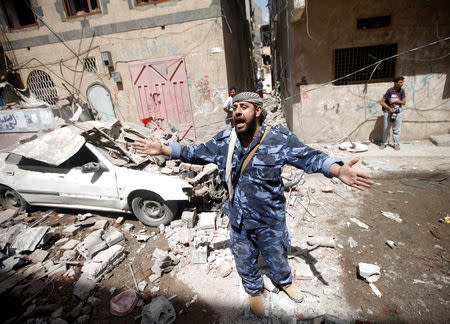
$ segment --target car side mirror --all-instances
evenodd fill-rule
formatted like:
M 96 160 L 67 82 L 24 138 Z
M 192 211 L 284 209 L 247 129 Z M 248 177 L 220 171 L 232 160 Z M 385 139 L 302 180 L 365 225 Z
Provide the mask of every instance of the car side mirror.
M 81 172 L 84 173 L 97 172 L 102 171 L 100 172 L 108 171 L 108 168 L 101 162 L 90 162 L 81 166 Z

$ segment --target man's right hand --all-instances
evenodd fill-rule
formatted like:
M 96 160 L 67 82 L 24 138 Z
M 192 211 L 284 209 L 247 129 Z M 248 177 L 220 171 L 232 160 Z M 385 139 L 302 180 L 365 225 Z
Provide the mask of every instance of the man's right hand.
M 138 154 L 151 155 L 163 155 L 170 156 L 171 150 L 170 146 L 162 145 L 153 135 L 149 135 L 149 139 L 137 139 L 132 143 L 132 147 L 135 149 Z

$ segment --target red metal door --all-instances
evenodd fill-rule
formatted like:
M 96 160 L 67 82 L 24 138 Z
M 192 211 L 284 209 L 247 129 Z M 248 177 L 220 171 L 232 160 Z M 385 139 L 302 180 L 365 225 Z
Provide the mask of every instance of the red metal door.
M 151 117 L 165 126 L 173 126 L 179 130 L 179 138 L 195 138 L 192 113 L 185 66 L 184 57 L 180 56 L 169 57 L 140 61 L 129 63 L 129 67 L 136 99 L 138 106 L 140 118 L 144 120 Z

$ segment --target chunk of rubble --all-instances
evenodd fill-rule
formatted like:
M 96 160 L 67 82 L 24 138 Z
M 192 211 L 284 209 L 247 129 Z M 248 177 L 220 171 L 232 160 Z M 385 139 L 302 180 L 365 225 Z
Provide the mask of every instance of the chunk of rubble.
M 41 249 L 37 249 L 27 257 L 32 263 L 36 263 L 44 261 L 47 256 L 48 256 L 49 252 L 46 251 Z
M 125 236 L 121 231 L 114 227 L 109 227 L 102 235 L 102 239 L 105 241 L 108 246 L 113 246 L 111 245 L 119 244 L 125 241 Z
M 170 324 L 175 322 L 176 316 L 175 310 L 173 306 L 168 299 L 163 296 L 159 296 L 154 299 L 150 303 L 143 307 L 141 315 L 142 315 L 141 320 L 141 324 L 154 324 L 159 323 Z
M 217 276 L 223 278 L 227 277 L 231 272 L 232 272 L 233 268 L 232 262 L 226 260 L 222 260 L 217 266 L 216 271 Z
M 202 230 L 215 229 L 215 221 L 217 214 L 216 212 L 204 212 L 199 214 L 199 221 L 198 228 Z

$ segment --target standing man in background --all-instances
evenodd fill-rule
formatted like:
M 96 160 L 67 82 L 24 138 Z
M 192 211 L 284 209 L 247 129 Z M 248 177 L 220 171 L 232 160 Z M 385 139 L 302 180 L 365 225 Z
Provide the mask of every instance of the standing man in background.
M 225 121 L 227 125 L 230 124 L 233 113 L 233 98 L 236 94 L 236 89 L 234 86 L 229 88 L 229 96 L 224 103 L 223 108 L 223 109 L 227 114 L 226 120 Z
M 404 76 L 398 76 L 394 78 L 394 87 L 388 89 L 381 101 L 381 105 L 384 113 L 383 124 L 383 134 L 382 143 L 379 149 L 385 149 L 389 143 L 390 133 L 390 128 L 393 127 L 393 133 L 394 149 L 399 152 L 400 148 L 399 143 L 399 138 L 401 130 L 402 116 L 403 107 L 406 103 L 405 95 L 405 91 L 402 87 L 404 82 Z

